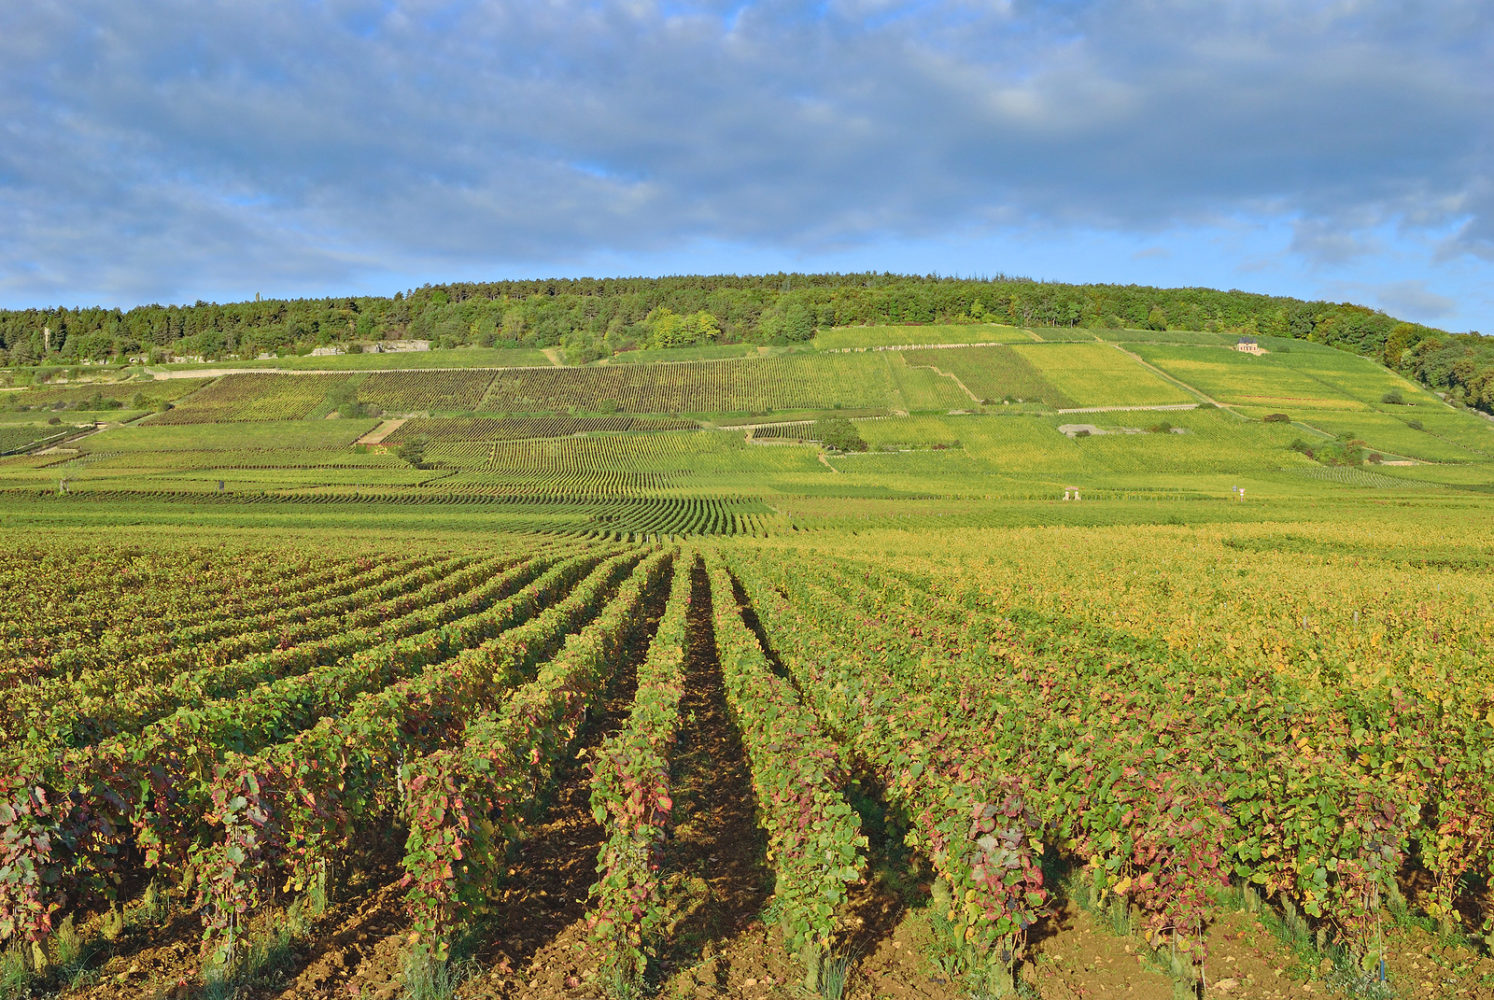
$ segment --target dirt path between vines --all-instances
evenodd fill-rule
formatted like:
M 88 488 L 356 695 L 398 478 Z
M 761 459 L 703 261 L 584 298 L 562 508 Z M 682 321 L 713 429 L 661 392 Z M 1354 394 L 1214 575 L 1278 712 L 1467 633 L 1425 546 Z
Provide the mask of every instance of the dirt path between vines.
M 773 888 L 773 874 L 766 861 L 767 839 L 756 823 L 757 806 L 747 756 L 728 709 L 715 642 L 709 578 L 698 562 L 692 569 L 692 590 L 687 622 L 686 691 L 680 707 L 685 722 L 674 755 L 675 816 L 664 881 L 670 905 L 668 947 L 660 962 L 663 996 L 704 997 L 741 994 L 776 977 L 782 983 L 793 971 L 780 949 L 769 943 L 760 916 Z
M 380 444 L 398 429 L 406 423 L 409 418 L 391 418 L 383 421 L 354 442 L 354 444 L 371 445 Z
M 471 956 L 481 970 L 460 987 L 455 995 L 462 1000 L 591 996 L 582 987 L 594 978 L 597 962 L 586 946 L 590 886 L 595 882 L 597 857 L 604 841 L 604 831 L 592 816 L 590 802 L 590 771 L 586 763 L 592 750 L 608 735 L 619 730 L 628 717 L 636 689 L 637 670 L 661 618 L 665 588 L 650 599 L 642 641 L 635 642 L 617 680 L 581 740 L 581 748 L 556 777 L 556 795 L 513 857 L 508 876 L 495 897 L 492 916 L 474 929 L 479 942 Z
M 659 995 L 673 998 L 743 996 L 791 981 L 795 971 L 759 917 L 771 893 L 773 876 L 765 862 L 766 840 L 756 824 L 756 807 L 746 755 L 727 708 L 713 634 L 709 582 L 698 565 L 692 571 L 692 602 L 687 615 L 686 688 L 681 704 L 682 729 L 672 757 L 673 822 L 661 879 L 667 903 L 665 945 L 651 977 L 660 984 Z M 486 964 L 496 961 L 498 966 L 457 993 L 462 999 L 553 1000 L 606 996 L 585 946 L 586 895 L 592 880 L 602 833 L 598 827 L 579 854 L 574 882 L 562 893 L 569 922 L 530 955 L 478 956 Z M 551 897 L 514 903 L 526 927 L 555 925 L 548 914 L 558 908 Z M 566 786 L 581 791 L 577 821 L 592 822 L 584 800 L 590 788 L 582 781 Z M 535 880 L 554 868 L 555 859 L 536 859 Z M 619 722 L 628 705 L 619 705 Z

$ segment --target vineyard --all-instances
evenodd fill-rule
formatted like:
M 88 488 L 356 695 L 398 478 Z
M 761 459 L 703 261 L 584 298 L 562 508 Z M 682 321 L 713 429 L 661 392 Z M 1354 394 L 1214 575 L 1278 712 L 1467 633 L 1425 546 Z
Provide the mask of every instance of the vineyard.
M 1163 996 L 1216 989 L 1242 954 L 1222 928 L 1261 913 L 1315 941 L 1331 974 L 1316 985 L 1366 995 L 1424 981 L 1412 915 L 1474 944 L 1494 933 L 1487 878 L 1494 863 L 1494 690 L 1485 665 L 1493 640 L 1483 587 L 1494 550 L 1465 531 L 1452 540 L 1463 566 L 1360 565 L 1375 551 L 1352 528 L 1185 530 L 973 533 L 931 552 L 911 535 L 882 534 L 868 547 L 843 534 L 790 545 L 770 539 L 710 548 L 512 535 L 495 544 L 389 550 L 346 539 L 321 552 L 150 544 L 13 549 L 0 563 L 10 601 L 1 621 L 0 919 L 7 991 L 117 989 L 120 996 L 154 995 L 158 981 L 109 971 L 137 952 L 205 990 L 254 996 L 272 981 L 296 996 L 465 979 L 460 996 L 623 996 L 656 988 L 700 996 L 703 939 L 682 934 L 682 912 L 715 928 L 712 990 L 822 991 L 850 976 L 856 996 L 907 976 L 929 995 L 1062 993 L 1076 912 L 1135 941 L 1131 975 Z M 1389 556 L 1419 544 L 1410 523 L 1389 536 Z M 1470 996 L 1477 984 L 1449 966 L 1435 973 Z M 305 959 L 328 934 L 338 963 Z M 719 894 L 698 878 L 723 866 Z M 898 954 L 914 933 L 926 954 Z M 541 872 L 557 850 L 575 861 Z M 901 925 L 868 918 L 907 910 Z
M 1494 998 L 1494 619 L 1489 604 L 1494 427 L 1364 359 L 1300 341 L 1253 358 L 1210 331 L 1038 331 L 981 326 L 846 329 L 803 349 L 687 348 L 585 366 L 381 368 L 365 356 L 335 372 L 262 371 L 8 389 L 0 430 L 0 588 L 0 1000 L 109 996 L 137 1000 L 773 998 L 1363 998 Z M 1310 456 L 1333 449 L 1366 457 L 1333 465 Z
M 539 416 L 501 419 L 482 417 L 465 417 L 409 420 L 399 426 L 383 441 L 394 444 L 421 437 L 434 441 L 490 441 L 561 437 L 600 432 L 688 430 L 698 426 L 694 421 L 630 417 Z
M 904 355 L 909 365 L 930 367 L 950 374 L 961 382 L 976 398 L 984 400 L 1040 401 L 1054 408 L 1075 406 L 1075 402 L 1042 377 L 1034 366 L 1015 351 L 1001 346 L 908 351 Z
M 570 406 L 592 411 L 608 408 L 630 413 L 702 413 L 756 411 L 822 406 L 831 399 L 847 407 L 886 407 L 894 391 L 881 360 L 852 354 L 643 366 L 631 365 L 565 370 L 528 369 L 500 372 L 483 399 L 479 409 L 503 412 L 563 411 Z

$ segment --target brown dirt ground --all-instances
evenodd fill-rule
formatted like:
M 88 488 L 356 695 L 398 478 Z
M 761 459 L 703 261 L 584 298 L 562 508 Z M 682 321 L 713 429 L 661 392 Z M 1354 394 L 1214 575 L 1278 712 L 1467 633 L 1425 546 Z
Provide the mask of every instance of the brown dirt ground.
M 676 860 L 670 883 L 677 907 L 676 941 L 659 995 L 668 998 L 744 997 L 804 1000 L 799 969 L 784 953 L 776 932 L 760 919 L 770 881 L 753 838 L 721 803 L 725 789 L 706 778 L 677 800 L 680 809 L 691 794 L 704 804 L 676 841 Z M 586 783 L 574 774 L 516 859 L 499 918 L 484 928 L 474 973 L 457 994 L 460 998 L 543 999 L 602 996 L 583 945 L 585 902 L 600 836 L 585 811 Z M 396 876 L 383 864 L 378 871 L 357 874 L 353 898 L 331 906 L 288 960 L 293 965 L 286 981 L 243 988 L 239 1000 L 309 1000 L 324 997 L 396 998 L 402 993 L 399 976 L 407 926 Z M 1041 1000 L 1112 997 L 1127 1000 L 1172 1000 L 1172 987 L 1136 936 L 1117 935 L 1097 915 L 1067 903 L 1059 914 L 1056 930 L 1038 942 L 1020 977 Z M 865 934 L 853 932 L 845 950 L 854 957 L 844 990 L 847 1000 L 952 1000 L 970 995 L 959 982 L 946 979 L 926 957 L 933 949 L 925 913 L 903 907 L 883 889 L 864 888 L 852 899 L 853 914 L 870 913 Z M 58 988 L 54 995 L 72 1000 L 101 997 L 129 1000 L 186 1000 L 199 995 L 196 917 L 179 910 L 163 927 L 130 929 L 112 943 L 100 945 L 105 955 L 75 988 Z M 1208 932 L 1208 988 L 1203 997 L 1260 1000 L 1336 996 L 1322 979 L 1329 969 L 1296 969 L 1293 954 L 1248 912 L 1222 914 Z M 1494 959 L 1440 941 L 1422 931 L 1393 929 L 1387 933 L 1390 972 L 1398 1000 L 1494 1000 Z M 624 712 L 626 701 L 616 697 L 609 712 Z
M 96 941 L 92 946 L 101 950 L 90 964 L 92 971 L 74 987 L 58 989 L 58 995 L 64 997 L 117 997 L 123 1000 L 161 1000 L 187 997 L 198 971 L 198 947 L 201 925 L 195 915 L 176 909 L 164 925 L 128 929 L 113 942 Z M 86 941 L 98 924 L 92 921 L 81 928 Z

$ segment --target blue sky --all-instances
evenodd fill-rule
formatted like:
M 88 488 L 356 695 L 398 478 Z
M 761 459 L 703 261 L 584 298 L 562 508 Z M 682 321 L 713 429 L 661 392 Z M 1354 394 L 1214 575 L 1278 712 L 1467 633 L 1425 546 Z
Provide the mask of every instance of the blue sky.
M 1453 330 L 1494 328 L 1494 3 L 1369 0 L 827 0 L 818 3 L 537 0 L 490 2 L 114 0 L 15 0 L 0 6 L 0 306 L 85 305 L 393 292 L 428 282 L 570 275 L 866 270 L 1221 287 L 1362 303 Z

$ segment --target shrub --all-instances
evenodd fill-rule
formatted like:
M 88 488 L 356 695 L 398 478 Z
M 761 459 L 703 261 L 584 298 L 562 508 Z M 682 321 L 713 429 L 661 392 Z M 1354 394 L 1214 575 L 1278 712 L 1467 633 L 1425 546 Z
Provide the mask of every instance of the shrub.
M 1396 405 L 1404 405 L 1404 400 L 1398 390 L 1393 389 L 1383 394 L 1380 401 L 1385 404 Z
M 1162 421 L 1149 427 L 1148 430 L 1151 433 L 1167 434 L 1172 432 L 1173 426 L 1168 421 Z
M 837 417 L 830 417 L 817 420 L 813 429 L 813 437 L 827 448 L 845 452 L 865 452 L 868 446 L 848 419 Z
M 1363 464 L 1365 453 L 1362 441 L 1343 438 L 1323 445 L 1308 454 L 1322 464 L 1333 466 L 1355 466 Z
M 398 445 L 394 452 L 399 458 L 416 468 L 424 468 L 424 457 L 427 441 L 426 436 L 420 435 L 412 438 Z
M 1383 455 L 1372 452 L 1368 454 L 1366 461 L 1372 464 L 1381 464 L 1383 461 Z
M 1283 413 L 1271 413 L 1262 418 L 1263 422 L 1268 423 L 1289 423 L 1290 419 L 1288 415 Z
M 1406 425 L 1412 430 L 1421 431 L 1425 430 L 1422 423 L 1418 420 L 1408 420 Z

